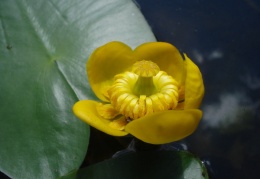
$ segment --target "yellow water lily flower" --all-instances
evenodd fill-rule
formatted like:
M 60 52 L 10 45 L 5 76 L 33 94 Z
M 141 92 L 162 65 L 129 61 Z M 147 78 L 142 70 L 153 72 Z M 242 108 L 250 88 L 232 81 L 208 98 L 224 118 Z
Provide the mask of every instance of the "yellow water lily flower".
M 179 140 L 193 133 L 197 127 L 202 116 L 202 112 L 198 109 L 202 100 L 204 93 L 204 87 L 201 73 L 198 67 L 184 53 L 183 57 L 173 45 L 163 42 L 151 42 L 142 44 L 133 50 L 124 43 L 115 41 L 104 45 L 95 50 L 88 60 L 87 65 L 87 73 L 89 81 L 93 91 L 101 101 L 85 100 L 78 101 L 73 107 L 73 111 L 76 116 L 93 127 L 110 135 L 117 136 L 123 136 L 130 134 L 147 143 L 156 144 L 163 144 Z

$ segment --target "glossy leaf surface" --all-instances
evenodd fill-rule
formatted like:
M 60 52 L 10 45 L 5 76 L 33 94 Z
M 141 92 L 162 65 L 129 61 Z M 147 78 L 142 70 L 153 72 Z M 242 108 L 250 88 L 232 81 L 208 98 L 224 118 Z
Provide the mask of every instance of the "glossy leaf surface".
M 95 97 L 88 84 L 85 69 L 85 65 L 88 57 L 94 49 L 103 44 L 115 40 L 122 41 L 134 47 L 144 42 L 155 40 L 148 26 L 136 6 L 129 0 L 79 0 L 67 1 L 51 0 L 47 1 L 43 0 L 34 1 L 30 0 L 1 0 L 0 5 L 0 102 L 0 171 L 13 178 L 56 178 L 78 168 L 83 160 L 87 150 L 89 135 L 89 127 L 74 116 L 71 109 L 74 103 L 80 99 L 94 99 Z

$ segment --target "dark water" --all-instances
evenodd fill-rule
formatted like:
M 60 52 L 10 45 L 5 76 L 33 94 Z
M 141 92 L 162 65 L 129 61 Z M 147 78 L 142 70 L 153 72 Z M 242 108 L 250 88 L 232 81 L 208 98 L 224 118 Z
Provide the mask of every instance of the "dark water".
M 206 92 L 202 107 L 204 115 L 201 123 L 195 134 L 178 143 L 187 146 L 188 150 L 198 155 L 208 167 L 209 172 L 212 179 L 223 179 L 258 178 L 260 166 L 260 58 L 259 54 L 260 50 L 260 0 L 230 0 L 226 1 L 212 0 L 137 0 L 141 10 L 151 27 L 158 41 L 165 41 L 174 44 L 177 48 L 186 53 L 197 63 L 203 73 Z

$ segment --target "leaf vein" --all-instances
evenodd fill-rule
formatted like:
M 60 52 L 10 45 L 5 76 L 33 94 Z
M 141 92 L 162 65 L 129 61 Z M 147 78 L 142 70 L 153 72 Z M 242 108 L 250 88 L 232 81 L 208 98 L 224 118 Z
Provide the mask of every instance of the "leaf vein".
M 1 30 L 3 33 L 2 32 L 3 36 L 2 40 L 4 44 L 7 44 L 7 35 L 4 24 L 1 18 L 0 20 L 0 24 Z
M 48 3 L 54 10 L 59 17 L 61 17 L 61 20 L 65 23 L 63 24 L 68 25 L 68 22 L 66 18 L 61 12 L 59 8 L 54 4 L 56 3 L 52 3 L 54 2 L 50 0 L 46 2 L 48 2 Z
M 78 100 L 81 99 L 79 97 L 73 88 L 71 83 L 69 81 L 65 74 L 62 70 L 58 62 L 58 61 L 55 60 L 55 63 L 57 67 L 58 71 L 61 75 L 65 82 L 66 82 L 73 93 Z
M 30 23 L 33 28 L 32 28 L 40 41 L 41 41 L 44 47 L 49 54 L 50 55 L 54 54 L 56 50 L 54 46 L 50 43 L 50 39 L 46 32 L 44 30 L 42 26 L 39 22 L 39 19 L 37 19 L 37 15 L 36 14 L 30 6 L 29 4 L 25 4 L 27 3 L 23 0 L 24 1 L 17 1 L 20 2 L 22 7 L 18 6 L 21 8 L 21 12 L 24 12 L 23 10 L 25 10 L 25 16 L 26 16 Z

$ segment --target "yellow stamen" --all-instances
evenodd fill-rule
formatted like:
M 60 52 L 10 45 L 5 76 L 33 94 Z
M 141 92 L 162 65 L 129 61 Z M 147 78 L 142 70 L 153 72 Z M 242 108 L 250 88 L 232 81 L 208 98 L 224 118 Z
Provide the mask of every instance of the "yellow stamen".
M 120 130 L 124 130 L 125 126 L 127 123 L 126 119 L 124 118 L 126 117 L 121 116 L 123 117 L 121 117 L 118 119 L 116 119 L 109 123 L 109 126 L 115 129 Z
M 132 72 L 126 72 L 115 76 L 115 80 L 114 83 L 108 91 L 108 95 L 110 99 L 111 103 L 118 112 L 123 115 L 127 118 L 133 119 L 137 119 L 146 115 L 151 114 L 155 112 L 173 109 L 177 106 L 178 102 L 178 84 L 176 80 L 175 80 L 164 71 L 159 71 L 159 67 L 155 63 L 148 61 L 142 61 L 138 62 L 133 65 Z
M 116 110 L 115 109 L 111 104 L 105 104 L 100 103 L 100 104 L 96 106 L 98 107 L 96 107 L 98 112 L 100 116 L 104 117 L 106 119 L 112 119 L 118 115 L 119 115 L 118 111 Z

